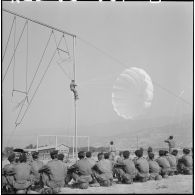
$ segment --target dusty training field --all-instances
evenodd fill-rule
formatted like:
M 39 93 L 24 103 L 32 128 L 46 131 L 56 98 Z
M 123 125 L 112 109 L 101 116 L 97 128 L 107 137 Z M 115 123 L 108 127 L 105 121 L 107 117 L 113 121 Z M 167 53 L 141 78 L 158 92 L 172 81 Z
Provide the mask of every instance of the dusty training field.
M 134 182 L 133 184 L 117 184 L 114 182 L 113 186 L 109 187 L 90 187 L 87 189 L 79 189 L 63 188 L 59 194 L 70 194 L 68 193 L 80 194 L 84 193 L 91 194 L 99 193 L 104 194 L 111 194 L 109 193 L 116 194 L 126 193 L 135 194 L 141 194 L 139 193 L 146 194 L 150 193 L 148 194 L 154 193 L 152 194 L 165 193 L 169 193 L 188 194 L 192 194 L 193 190 L 192 180 L 192 176 L 190 175 L 176 175 L 166 178 L 168 179 L 163 179 L 159 181 L 150 181 L 143 183 Z

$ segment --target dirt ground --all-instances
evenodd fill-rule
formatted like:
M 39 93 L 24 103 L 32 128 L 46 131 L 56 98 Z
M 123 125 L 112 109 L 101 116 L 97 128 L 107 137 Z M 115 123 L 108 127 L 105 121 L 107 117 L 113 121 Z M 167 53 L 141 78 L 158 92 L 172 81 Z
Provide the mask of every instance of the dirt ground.
M 143 183 L 123 184 L 118 184 L 114 183 L 113 186 L 109 187 L 90 187 L 87 189 L 79 189 L 63 188 L 59 194 L 68 194 L 72 193 L 77 194 L 83 194 L 81 193 L 88 194 L 94 194 L 98 193 L 105 194 L 120 194 L 124 193 L 141 194 L 152 194 L 150 193 L 159 194 L 163 194 L 168 193 L 173 194 L 171 193 L 184 194 L 192 194 L 193 190 L 192 180 L 192 176 L 188 175 L 173 175 L 175 176 L 170 176 L 166 179 L 163 179 L 159 181 L 150 181 Z

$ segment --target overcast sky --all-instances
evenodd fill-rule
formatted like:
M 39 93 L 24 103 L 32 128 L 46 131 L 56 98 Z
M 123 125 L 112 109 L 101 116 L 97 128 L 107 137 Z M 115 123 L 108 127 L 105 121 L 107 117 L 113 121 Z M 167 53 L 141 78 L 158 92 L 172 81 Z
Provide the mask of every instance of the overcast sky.
M 166 91 L 167 90 L 174 94 L 180 96 L 188 102 L 192 104 L 193 53 L 193 31 L 192 20 L 193 2 L 163 2 L 160 4 L 151 4 L 148 2 L 107 3 L 49 2 L 23 2 L 17 3 L 3 2 L 3 8 L 10 10 L 25 16 L 78 35 L 76 42 L 76 78 L 80 99 L 77 105 L 78 126 L 88 125 L 116 121 L 123 121 L 126 119 L 121 118 L 113 111 L 111 99 L 112 88 L 117 76 L 126 68 L 113 59 L 78 38 L 81 38 L 91 43 L 100 49 L 123 62 L 128 67 L 138 67 L 144 69 L 150 76 L 154 85 L 154 97 L 151 108 L 141 117 L 150 118 L 165 116 L 177 116 L 192 113 L 192 107 L 188 105 Z M 13 61 L 3 84 L 3 138 L 5 146 L 11 134 L 9 142 L 20 145 L 18 136 L 24 131 L 27 136 L 37 135 L 36 129 L 57 128 L 71 128 L 74 124 L 74 111 L 73 96 L 69 88 L 70 79 L 64 74 L 57 64 L 59 57 L 56 55 L 21 124 L 14 130 L 15 122 L 19 109 L 13 109 L 24 96 L 16 92 L 12 98 L 13 80 Z M 35 71 L 51 31 L 48 29 L 29 22 L 28 27 L 29 31 L 28 74 L 28 88 L 35 72 Z M 14 84 L 16 89 L 24 91 L 26 82 L 25 77 L 26 49 L 27 31 L 24 31 L 24 36 L 16 54 L 15 63 L 15 77 Z M 13 19 L 13 15 L 2 12 L 3 51 L 4 51 Z M 3 65 L 3 74 L 8 64 L 13 51 L 14 34 L 12 32 Z M 54 39 L 52 38 L 45 61 L 43 61 L 42 70 L 43 72 L 52 55 L 55 45 Z M 25 20 L 17 18 L 16 37 L 17 41 Z M 72 75 L 72 68 L 71 63 L 63 65 L 70 78 Z M 71 37 L 66 37 L 70 53 L 72 52 Z M 56 33 L 57 42 L 62 34 Z M 166 89 L 164 90 L 155 84 L 158 84 Z

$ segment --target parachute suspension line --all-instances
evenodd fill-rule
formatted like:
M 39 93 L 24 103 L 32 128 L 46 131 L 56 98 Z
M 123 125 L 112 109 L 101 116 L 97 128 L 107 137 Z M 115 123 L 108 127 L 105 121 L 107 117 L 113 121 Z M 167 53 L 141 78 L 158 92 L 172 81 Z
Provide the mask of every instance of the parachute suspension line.
M 162 86 L 158 83 L 154 82 L 154 84 L 158 85 L 157 86 L 171 95 L 179 99 L 185 103 L 190 106 L 192 106 L 192 104 L 181 97 L 181 95 L 179 95 L 179 96 L 173 93 L 173 92 L 166 88 Z
M 59 49 L 57 46 L 57 42 L 54 31 L 52 29 L 52 32 L 54 39 L 56 45 L 59 58 L 62 59 L 60 54 Z
M 57 45 L 57 43 L 56 38 L 54 32 L 53 34 L 54 38 L 57 49 L 58 55 L 62 63 L 63 62 L 67 60 L 63 60 L 61 56 L 59 51 L 60 49 Z M 57 62 L 57 64 L 65 75 L 66 76 L 71 80 L 73 80 L 71 78 L 61 65 L 62 64 Z M 65 41 L 66 48 L 67 48 L 66 41 L 64 36 L 64 32 L 62 36 Z M 69 51 L 67 52 L 68 54 L 69 56 Z
M 39 88 L 49 68 L 52 61 L 56 54 L 57 48 L 54 50 L 54 52 L 44 72 L 42 77 L 41 78 L 40 82 L 38 84 L 37 88 L 35 90 L 34 94 L 32 96 L 32 98 L 31 98 L 29 103 L 25 111 L 22 116 L 21 120 L 18 122 L 18 119 L 20 115 L 20 113 L 19 113 L 15 122 L 16 128 L 20 123 L 21 125 L 21 123 L 29 108 Z M 61 42 L 62 38 L 61 36 L 61 38 L 57 46 L 59 46 Z
M 66 77 L 68 77 L 71 81 L 72 79 L 71 78 L 61 65 L 58 63 L 57 64 L 62 71 Z
M 181 112 L 180 105 L 178 101 L 178 98 L 175 102 L 174 106 L 173 107 L 172 111 L 171 115 L 172 113 L 170 121 L 170 125 L 174 124 L 175 120 L 176 112 L 178 116 L 179 115 L 180 117 Z M 179 97 L 181 97 L 183 95 L 184 91 L 183 89 L 182 92 L 181 90 L 178 96 Z M 183 101 L 182 104 L 184 103 Z
M 126 65 L 121 61 L 107 52 L 95 46 L 95 45 L 88 41 L 82 38 L 77 36 L 77 40 L 78 39 L 84 43 L 85 43 L 90 46 L 97 50 L 98 51 L 111 59 L 122 66 L 126 68 L 128 68 L 128 66 Z M 154 84 L 169 94 L 173 96 L 187 104 L 187 105 L 192 106 L 192 104 L 181 97 L 179 97 L 171 91 L 168 89 L 160 85 L 154 81 L 153 82 Z
M 63 37 L 67 51 L 68 56 L 70 57 L 70 55 L 67 42 L 64 34 L 63 33 Z
M 118 63 L 116 64 L 119 64 L 125 68 L 127 68 L 129 67 L 117 58 L 113 56 L 107 52 L 95 46 L 95 45 L 88 41 L 83 39 L 83 38 L 77 36 L 77 39 L 81 40 L 83 42 L 92 47 L 104 55 L 112 59 L 116 62 Z
M 15 89 L 15 52 L 14 55 L 14 59 L 13 72 L 13 85 L 12 96 L 13 98 L 13 93 Z M 13 51 L 15 51 L 15 46 L 16 32 L 16 17 L 15 15 L 15 20 L 14 33 L 14 47 Z
M 50 34 L 50 35 L 45 47 L 42 55 L 37 67 L 36 71 L 30 84 L 29 88 L 27 92 L 28 95 L 29 93 L 31 88 L 36 76 L 39 69 L 42 61 L 45 53 L 50 41 L 52 33 L 52 30 Z M 19 117 L 22 110 L 24 106 L 24 103 L 26 102 L 24 101 L 21 107 L 16 120 L 17 122 L 18 117 Z M 27 96 L 26 95 L 25 99 L 26 101 Z
M 26 56 L 26 98 L 27 102 L 29 102 L 28 99 L 28 66 L 29 52 L 28 54 L 29 50 L 29 32 L 28 25 L 29 27 L 28 23 L 28 19 L 27 22 L 27 30 L 26 28 L 27 32 L 27 37 L 26 35 L 27 39 L 26 42 L 27 46 L 26 44 L 27 49 Z
M 27 93 L 29 93 L 30 90 L 34 81 L 36 76 L 41 64 L 46 51 L 50 41 L 52 33 L 52 30 L 50 34 L 50 35 L 45 47 L 39 62 L 35 73 L 31 82 Z
M 21 33 L 18 41 L 14 50 L 14 52 L 12 56 L 8 66 L 3 77 L 3 82 L 5 78 L 10 67 L 12 61 L 14 57 L 16 51 L 20 42 L 22 36 L 27 23 L 26 24 L 26 21 L 24 25 Z
M 9 34 L 8 38 L 5 49 L 2 59 L 2 63 L 5 56 L 8 45 L 12 31 L 12 29 L 16 19 L 16 16 L 14 16 L 14 18 L 12 22 L 12 23 Z

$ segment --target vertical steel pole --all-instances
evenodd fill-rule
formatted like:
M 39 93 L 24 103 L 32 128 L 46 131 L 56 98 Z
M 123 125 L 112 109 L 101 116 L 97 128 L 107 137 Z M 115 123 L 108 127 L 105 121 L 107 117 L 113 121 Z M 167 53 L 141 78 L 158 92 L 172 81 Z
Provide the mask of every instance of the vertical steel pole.
M 90 150 L 89 145 L 89 135 L 88 138 L 88 152 Z
M 57 149 L 57 134 L 55 137 L 55 146 Z
M 137 150 L 139 146 L 138 145 L 138 135 L 137 138 Z
M 74 147 L 75 145 L 74 140 L 74 136 L 72 136 L 73 140 L 73 146 L 72 151 L 73 149 L 72 153 L 74 159 L 75 158 L 74 151 Z
M 38 138 L 39 136 L 37 134 L 37 146 L 36 147 L 38 153 Z
M 77 110 L 76 99 L 74 96 L 74 101 L 75 117 L 75 137 L 74 135 L 75 139 L 75 158 L 77 161 Z M 76 63 L 75 60 L 76 62 L 75 54 L 76 56 L 75 46 L 76 40 L 76 36 L 73 36 L 73 68 L 74 80 L 76 84 Z

